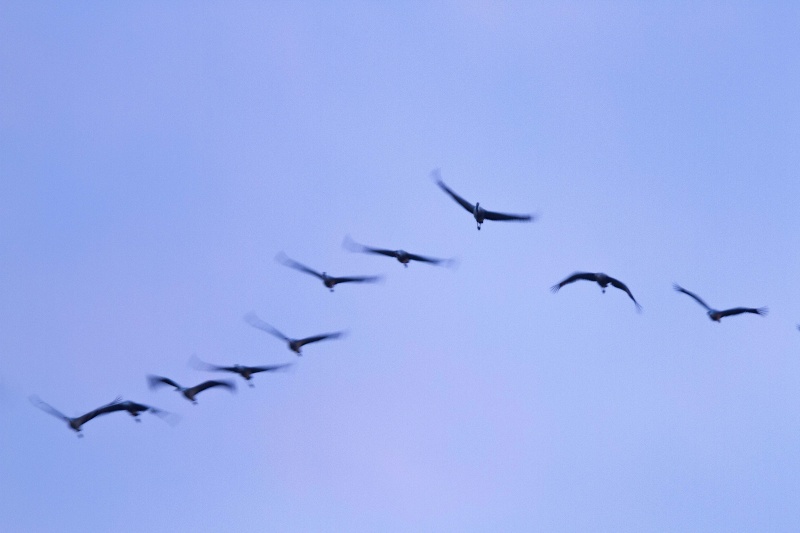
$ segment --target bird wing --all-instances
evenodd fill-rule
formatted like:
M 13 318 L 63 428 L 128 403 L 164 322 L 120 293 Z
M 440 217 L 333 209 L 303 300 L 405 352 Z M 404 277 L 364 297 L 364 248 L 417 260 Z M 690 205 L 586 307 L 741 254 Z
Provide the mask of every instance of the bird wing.
M 441 259 L 422 256 L 417 254 L 407 253 L 408 259 L 432 264 L 437 265 L 445 263 L 449 263 L 453 260 L 447 259 Z
M 270 325 L 258 318 L 258 317 L 253 311 L 245 315 L 244 319 L 252 326 L 267 332 L 276 337 L 288 342 L 292 340 Z
M 40 409 L 49 414 L 65 421 L 69 421 L 70 418 L 43 401 L 36 395 L 29 396 L 29 401 L 35 406 Z
M 224 387 L 232 391 L 236 390 L 235 384 L 231 382 L 227 381 L 219 380 L 209 380 L 192 387 L 187 392 L 194 395 L 199 393 L 207 389 L 215 387 Z
M 287 257 L 285 254 L 281 252 L 276 256 L 276 260 L 284 265 L 294 269 L 314 276 L 320 279 L 324 279 L 322 274 L 306 266 Z
M 328 339 L 335 339 L 343 336 L 344 332 L 337 332 L 333 333 L 330 333 L 318 335 L 296 340 L 299 347 L 315 342 Z
M 642 307 L 636 300 L 629 289 L 625 284 L 618 280 L 614 278 L 609 277 L 609 283 L 613 286 L 627 293 L 634 303 L 635 303 L 637 311 L 641 311 Z
M 335 277 L 330 279 L 336 284 L 351 282 L 376 282 L 382 279 L 380 276 L 352 276 L 348 277 Z
M 113 404 L 108 404 L 101 407 L 88 412 L 76 418 L 79 427 L 83 425 L 97 416 L 125 409 L 120 403 L 111 403 Z
M 574 282 L 580 279 L 592 281 L 596 281 L 596 274 L 592 273 L 584 272 L 576 272 L 571 275 L 559 283 L 551 287 L 551 291 L 555 293 L 561 288 L 566 285 Z
M 357 243 L 351 239 L 348 234 L 343 241 L 343 247 L 350 251 L 356 252 L 380 254 L 391 257 L 397 257 L 397 252 L 393 250 L 374 248 Z
M 484 210 L 484 217 L 486 220 L 501 221 L 531 221 L 534 217 L 531 215 L 524 215 L 508 214 Z
M 691 297 L 701 305 L 708 311 L 715 311 L 707 305 L 704 301 L 695 294 L 683 288 L 677 284 L 673 284 L 673 288 L 677 291 L 685 294 Z
M 178 389 L 182 387 L 172 380 L 168 378 L 154 375 L 148 375 L 147 377 L 149 388 L 154 389 L 164 384 L 172 386 Z
M 436 182 L 438 186 L 450 196 L 454 200 L 459 204 L 466 210 L 473 214 L 475 206 L 461 197 L 448 187 L 440 178 L 437 178 Z M 433 173 L 438 177 L 438 169 Z
M 218 371 L 229 370 L 231 367 L 223 367 L 205 362 L 201 360 L 194 354 L 190 358 L 189 365 L 194 368 L 199 370 L 210 371 Z
M 756 308 L 749 308 L 739 307 L 721 311 L 719 313 L 720 318 L 728 316 L 736 315 L 744 313 L 751 313 L 760 315 L 765 316 L 768 312 L 768 307 Z
M 285 363 L 287 364 L 272 365 L 268 365 L 248 367 L 247 368 L 251 373 L 266 372 L 279 371 L 292 366 L 292 363 Z

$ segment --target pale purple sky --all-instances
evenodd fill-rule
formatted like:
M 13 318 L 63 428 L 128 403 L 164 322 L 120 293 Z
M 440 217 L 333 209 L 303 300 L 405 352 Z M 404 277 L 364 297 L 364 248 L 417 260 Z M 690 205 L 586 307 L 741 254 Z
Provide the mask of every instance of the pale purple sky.
M 790 3 L 235 2 L 40 2 L 11 1 L 0 5 L 0 451 L 0 524 L 17 532 L 82 531 L 795 531 L 800 520 L 800 303 L 800 178 L 800 7 Z M 253 389 L 203 392 L 196 407 L 168 389 L 150 391 L 144 376 L 154 372 L 189 385 L 217 376 L 187 366 L 192 354 L 216 364 L 296 364 L 289 373 L 255 376 Z M 175 428 L 146 413 L 137 425 L 123 412 L 87 422 L 83 439 L 27 401 L 32 393 L 73 417 L 121 396 L 180 414 Z M 493 210 L 540 215 L 534 224 L 486 222 L 482 229 L 429 179 L 434 167 L 456 192 Z M 241 319 L 249 310 L 293 337 L 346 329 L 348 337 L 305 347 L 302 359 Z M 273 261 L 279 251 L 321 272 L 385 275 L 382 284 L 325 289 L 320 282 Z M 359 243 L 460 260 L 453 270 L 346 252 L 340 244 L 347 234 Z M 639 315 L 623 292 L 580 281 L 553 295 L 548 288 L 576 270 L 603 271 L 626 282 L 645 310 Z M 698 304 L 670 288 L 676 281 L 716 307 L 770 306 L 770 316 L 743 315 L 712 323 Z

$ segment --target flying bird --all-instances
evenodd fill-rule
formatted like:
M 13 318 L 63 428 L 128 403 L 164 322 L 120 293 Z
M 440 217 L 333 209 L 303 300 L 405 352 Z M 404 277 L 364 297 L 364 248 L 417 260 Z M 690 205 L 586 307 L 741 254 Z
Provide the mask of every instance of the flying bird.
M 768 312 L 768 307 L 754 308 L 748 308 L 740 307 L 723 310 L 719 310 L 713 309 L 709 306 L 700 298 L 695 294 L 683 288 L 677 284 L 673 284 L 674 290 L 685 294 L 691 297 L 707 310 L 707 313 L 710 319 L 719 323 L 723 317 L 736 315 L 744 313 L 750 313 L 765 316 Z
M 68 417 L 34 395 L 29 397 L 32 404 L 47 413 L 66 422 L 71 429 L 78 433 L 78 437 L 83 437 L 82 430 L 82 426 L 91 420 L 98 416 L 119 410 L 114 407 L 120 402 L 121 398 L 117 398 L 110 403 L 88 412 L 80 416 L 73 418 Z
M 627 286 L 618 280 L 603 273 L 576 272 L 571 275 L 559 283 L 551 287 L 551 291 L 555 293 L 560 289 L 566 285 L 574 282 L 578 280 L 584 280 L 593 281 L 599 284 L 604 294 L 606 289 L 609 284 L 625 292 L 635 304 L 637 311 L 641 311 L 642 307 L 636 300 Z
M 435 265 L 447 266 L 451 266 L 455 264 L 454 259 L 440 259 L 432 258 L 410 253 L 403 250 L 394 250 L 374 248 L 359 244 L 353 241 L 347 236 L 343 242 L 343 246 L 350 251 L 357 252 L 377 254 L 395 258 L 407 268 L 409 261 L 417 261 Z
M 486 210 L 478 202 L 474 205 L 469 202 L 460 196 L 447 186 L 441 179 L 438 169 L 432 172 L 438 186 L 467 211 L 471 213 L 477 223 L 477 229 L 480 230 L 482 224 L 485 220 L 502 221 L 528 221 L 535 220 L 533 216 L 528 214 L 524 215 L 508 214 Z
M 121 397 L 115 401 L 102 408 L 105 412 L 126 411 L 134 418 L 135 422 L 140 422 L 139 415 L 143 412 L 149 412 L 161 418 L 172 425 L 178 422 L 179 416 L 173 413 L 137 402 L 129 401 L 121 401 Z
M 326 287 L 330 289 L 330 292 L 334 292 L 334 286 L 341 283 L 358 282 L 367 282 L 369 283 L 378 281 L 382 278 L 378 276 L 360 276 L 338 277 L 331 276 L 324 272 L 320 273 L 306 266 L 287 257 L 285 254 L 281 253 L 275 258 L 281 263 L 296 270 L 312 275 L 320 279 Z
M 209 380 L 189 388 L 182 387 L 174 381 L 168 378 L 149 374 L 148 379 L 149 388 L 153 389 L 165 385 L 173 386 L 177 392 L 181 392 L 183 396 L 194 404 L 197 404 L 195 396 L 201 392 L 214 387 L 222 387 L 226 388 L 232 392 L 235 392 L 236 388 L 234 383 L 228 381 L 216 380 Z
M 327 333 L 300 339 L 293 339 L 288 337 L 270 325 L 260 319 L 253 311 L 245 315 L 245 320 L 252 326 L 267 332 L 276 337 L 286 342 L 290 350 L 301 356 L 301 348 L 307 344 L 317 342 L 322 340 L 339 338 L 343 336 L 344 332 Z
M 221 366 L 207 363 L 200 360 L 194 355 L 189 363 L 194 367 L 202 370 L 228 372 L 238 374 L 248 382 L 249 387 L 254 387 L 251 381 L 253 374 L 264 372 L 271 372 L 283 370 L 291 366 L 291 363 L 274 365 L 252 366 L 247 366 L 236 364 L 232 366 Z

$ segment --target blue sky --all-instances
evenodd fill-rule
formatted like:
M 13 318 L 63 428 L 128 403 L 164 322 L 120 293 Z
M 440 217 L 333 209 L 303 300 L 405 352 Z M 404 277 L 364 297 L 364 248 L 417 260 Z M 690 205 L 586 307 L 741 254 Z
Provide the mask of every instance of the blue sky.
M 497 3 L 493 2 L 379 3 L 10 3 L 0 6 L 0 352 L 0 521 L 16 531 L 389 531 L 428 530 L 621 531 L 795 531 L 800 517 L 800 359 L 800 291 L 794 282 L 800 262 L 800 99 L 800 8 L 790 3 Z M 289 373 L 255 376 L 255 388 L 202 393 L 196 407 L 169 390 L 149 391 L 145 374 L 161 374 L 190 385 L 214 376 L 187 365 L 192 354 L 217 364 L 295 364 Z M 122 414 L 88 422 L 83 439 L 27 402 L 32 393 L 73 417 L 120 396 L 181 414 L 176 428 L 146 414 L 138 425 Z M 540 216 L 531 224 L 486 222 L 482 229 L 429 179 L 434 167 L 456 192 L 491 209 Z M 306 347 L 302 359 L 241 318 L 250 310 L 292 337 L 345 329 L 347 338 Z M 340 286 L 332 295 L 317 281 L 274 262 L 278 252 L 332 274 L 382 274 L 381 285 Z M 455 270 L 346 252 L 340 244 L 345 235 L 369 245 L 459 259 Z M 581 281 L 553 295 L 548 288 L 576 270 L 603 271 L 626 282 L 645 310 L 640 315 L 622 292 Z M 769 317 L 739 316 L 712 323 L 698 304 L 672 290 L 676 281 L 716 307 L 770 306 Z

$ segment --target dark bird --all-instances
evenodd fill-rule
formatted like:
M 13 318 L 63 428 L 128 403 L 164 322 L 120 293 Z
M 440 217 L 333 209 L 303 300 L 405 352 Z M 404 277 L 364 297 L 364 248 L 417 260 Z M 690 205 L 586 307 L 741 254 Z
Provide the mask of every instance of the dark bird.
M 359 244 L 353 241 L 347 236 L 343 242 L 343 246 L 350 251 L 357 252 L 377 254 L 395 258 L 407 268 L 409 261 L 417 261 L 435 265 L 447 266 L 451 266 L 455 264 L 454 259 L 440 259 L 432 258 L 410 253 L 403 250 L 393 250 L 374 248 Z
M 226 388 L 232 392 L 235 392 L 236 388 L 234 383 L 228 381 L 214 380 L 209 380 L 192 387 L 186 388 L 181 386 L 174 381 L 168 378 L 149 374 L 148 379 L 149 388 L 154 389 L 163 385 L 173 386 L 175 390 L 181 392 L 183 396 L 195 404 L 197 403 L 195 396 L 201 392 L 213 387 L 222 387 Z
M 194 367 L 202 370 L 211 371 L 231 372 L 239 375 L 248 382 L 249 387 L 253 387 L 251 380 L 253 375 L 258 373 L 280 371 L 286 369 L 293 365 L 291 363 L 274 365 L 252 366 L 247 366 L 236 364 L 232 366 L 221 366 L 207 363 L 200 360 L 194 355 L 189 363 Z
M 551 287 L 551 291 L 555 293 L 564 286 L 579 280 L 584 280 L 593 281 L 599 284 L 604 294 L 606 289 L 609 284 L 625 292 L 635 304 L 637 311 L 641 311 L 642 307 L 636 300 L 626 285 L 618 280 L 611 277 L 603 273 L 575 272 L 567 278 L 555 285 Z
M 382 279 L 378 276 L 360 276 L 338 277 L 331 276 L 324 272 L 320 273 L 306 266 L 287 257 L 284 253 L 276 255 L 276 260 L 285 265 L 294 269 L 314 276 L 320 279 L 327 288 L 332 292 L 334 291 L 334 286 L 341 283 L 358 282 L 376 282 Z
M 474 205 L 458 195 L 452 190 L 441 180 L 438 169 L 432 172 L 432 174 L 438 186 L 466 210 L 472 214 L 477 223 L 477 229 L 480 231 L 482 223 L 486 220 L 501 221 L 530 221 L 536 218 L 531 215 L 521 215 L 501 213 L 487 210 L 480 206 L 479 201 Z
M 100 415 L 107 414 L 119 410 L 114 407 L 120 402 L 121 398 L 117 398 L 110 403 L 88 412 L 80 416 L 73 418 L 68 417 L 34 395 L 29 397 L 32 404 L 47 413 L 66 422 L 71 429 L 78 433 L 78 437 L 83 437 L 81 430 L 83 425 L 89 421 Z
M 673 284 L 674 290 L 685 294 L 691 297 L 707 310 L 707 314 L 712 321 L 720 322 L 723 317 L 736 315 L 744 313 L 751 313 L 764 316 L 768 313 L 768 307 L 754 308 L 748 308 L 740 307 L 723 310 L 719 310 L 713 309 L 706 304 L 703 300 L 693 293 L 683 288 L 677 284 Z
M 328 339 L 335 339 L 343 336 L 345 332 L 337 332 L 318 335 L 300 339 L 293 339 L 288 337 L 270 325 L 258 318 L 255 313 L 251 312 L 245 315 L 244 319 L 252 326 L 267 332 L 276 337 L 287 342 L 289 349 L 296 353 L 298 356 L 302 356 L 301 349 L 304 345 Z
M 129 401 L 121 401 L 121 397 L 118 400 L 102 408 L 105 412 L 126 411 L 134 418 L 135 422 L 140 422 L 139 415 L 143 412 L 149 412 L 155 415 L 173 425 L 178 422 L 179 416 L 173 413 L 137 402 Z

